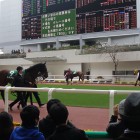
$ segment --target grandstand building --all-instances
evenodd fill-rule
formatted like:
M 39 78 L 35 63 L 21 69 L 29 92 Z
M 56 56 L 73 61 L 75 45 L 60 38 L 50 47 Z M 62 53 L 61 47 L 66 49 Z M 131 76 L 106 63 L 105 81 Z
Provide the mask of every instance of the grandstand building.
M 31 0 L 5 0 L 0 2 L 0 50 L 5 54 L 1 54 L 0 58 L 0 69 L 6 68 L 13 69 L 18 65 L 24 66 L 25 68 L 34 63 L 42 62 L 46 61 L 48 70 L 52 75 L 63 75 L 64 70 L 70 68 L 73 70 L 83 71 L 85 74 L 88 69 L 90 69 L 91 75 L 112 75 L 114 72 L 114 64 L 109 54 L 96 52 L 93 48 L 97 45 L 99 50 L 105 46 L 114 47 L 120 47 L 124 49 L 117 53 L 117 60 L 119 61 L 118 70 L 118 74 L 124 74 L 122 75 L 132 74 L 132 72 L 135 68 L 140 69 L 140 0 L 113 0 L 115 1 L 105 0 L 101 1 L 95 0 L 71 0 L 68 2 L 60 3 L 56 0 L 52 1 L 35 0 L 34 2 Z M 20 50 L 24 55 L 20 56 L 11 54 L 12 50 Z

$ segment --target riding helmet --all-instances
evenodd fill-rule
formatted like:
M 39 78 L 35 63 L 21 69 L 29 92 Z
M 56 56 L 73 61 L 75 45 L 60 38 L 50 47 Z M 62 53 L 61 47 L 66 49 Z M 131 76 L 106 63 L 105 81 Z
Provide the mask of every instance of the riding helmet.
M 134 71 L 134 75 L 137 75 L 138 71 L 136 68 Z

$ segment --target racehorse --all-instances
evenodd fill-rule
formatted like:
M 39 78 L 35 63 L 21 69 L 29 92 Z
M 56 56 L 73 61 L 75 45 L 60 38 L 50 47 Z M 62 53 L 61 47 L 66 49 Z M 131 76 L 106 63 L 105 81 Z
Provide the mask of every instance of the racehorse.
M 35 83 L 36 78 L 39 76 L 40 76 L 44 79 L 48 77 L 48 72 L 46 67 L 46 63 L 39 63 L 37 64 L 36 64 L 24 70 L 23 75 L 25 80 L 32 83 Z M 14 74 L 10 76 L 9 76 L 11 71 L 9 70 L 4 70 L 0 71 L 0 86 L 5 86 L 9 83 L 12 84 L 14 78 Z M 4 101 L 4 91 L 2 90 L 0 91 L 1 93 L 2 98 Z
M 83 83 L 84 79 L 84 73 L 79 71 L 74 71 L 64 70 L 64 75 L 66 79 L 67 85 L 69 84 L 69 79 L 71 79 L 71 83 L 72 85 L 72 81 L 74 77 L 79 77 L 79 82 L 81 80 Z

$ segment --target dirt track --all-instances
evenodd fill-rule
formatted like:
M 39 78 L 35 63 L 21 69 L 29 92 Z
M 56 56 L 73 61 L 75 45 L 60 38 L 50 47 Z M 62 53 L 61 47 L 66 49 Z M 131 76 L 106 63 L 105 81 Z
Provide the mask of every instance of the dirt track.
M 93 130 L 104 131 L 107 125 L 108 121 L 108 109 L 104 109 L 90 108 L 73 107 L 68 107 L 69 113 L 69 120 L 71 120 L 73 124 L 79 128 L 86 130 L 88 129 Z M 13 108 L 13 111 L 9 111 L 10 115 L 11 113 L 14 118 L 14 121 L 19 122 L 21 122 L 19 114 L 20 113 L 20 109 L 19 111 L 15 105 Z M 47 113 L 46 112 L 46 105 L 45 105 L 41 108 L 40 109 L 40 118 L 41 118 L 45 117 Z M 3 111 L 4 105 L 2 100 L 0 100 L 0 111 Z M 35 105 L 37 105 L 36 103 Z

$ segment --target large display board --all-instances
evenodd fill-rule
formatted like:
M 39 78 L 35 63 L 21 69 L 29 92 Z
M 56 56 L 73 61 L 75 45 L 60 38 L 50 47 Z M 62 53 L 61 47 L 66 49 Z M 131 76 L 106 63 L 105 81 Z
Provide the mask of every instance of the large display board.
M 67 35 L 76 34 L 96 32 L 117 30 L 137 28 L 137 21 L 136 4 L 136 0 L 23 0 L 23 6 L 22 29 L 22 38 L 25 39 L 32 39 L 48 37 Z

